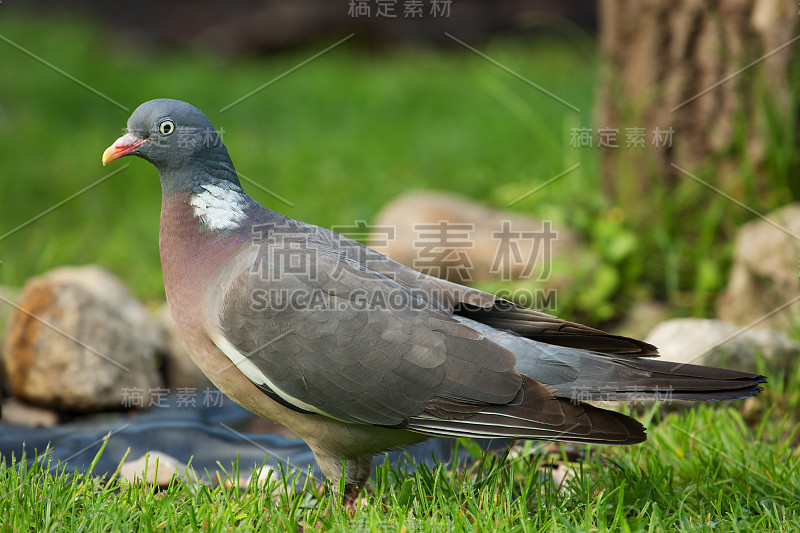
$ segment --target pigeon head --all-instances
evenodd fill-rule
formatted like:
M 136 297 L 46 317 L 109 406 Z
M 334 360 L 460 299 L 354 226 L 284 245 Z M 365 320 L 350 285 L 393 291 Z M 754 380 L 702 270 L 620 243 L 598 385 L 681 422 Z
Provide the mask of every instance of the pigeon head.
M 189 189 L 209 180 L 222 179 L 238 185 L 238 179 L 229 155 L 218 132 L 208 118 L 197 108 L 185 102 L 169 99 L 157 99 L 143 103 L 136 109 L 128 120 L 126 133 L 105 150 L 101 159 L 104 165 L 123 156 L 134 155 L 151 162 L 159 171 L 164 192 L 171 192 Z

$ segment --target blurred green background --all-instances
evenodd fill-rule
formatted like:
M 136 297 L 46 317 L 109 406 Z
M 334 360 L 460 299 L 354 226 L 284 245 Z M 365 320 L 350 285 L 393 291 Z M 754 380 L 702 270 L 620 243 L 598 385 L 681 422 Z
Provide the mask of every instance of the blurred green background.
M 633 218 L 602 196 L 598 150 L 570 147 L 571 129 L 595 126 L 593 118 L 599 52 L 594 37 L 566 20 L 554 22 L 548 33 L 520 36 L 494 35 L 478 45 L 481 51 L 579 108 L 576 112 L 459 45 L 436 48 L 406 44 L 376 51 L 349 41 L 224 112 L 219 110 L 342 38 L 335 34 L 279 53 L 230 55 L 192 47 L 166 47 L 115 36 L 114 29 L 79 16 L 34 14 L 4 7 L 0 7 L 0 188 L 0 285 L 22 286 L 26 279 L 59 265 L 97 263 L 118 274 L 142 299 L 158 302 L 164 299 L 158 253 L 160 187 L 154 167 L 133 157 L 103 168 L 99 156 L 120 134 L 130 114 L 42 63 L 46 61 L 131 110 L 151 98 L 166 97 L 185 100 L 202 109 L 219 129 L 250 194 L 260 203 L 294 218 L 328 227 L 372 219 L 382 206 L 403 192 L 420 188 L 452 191 L 500 208 L 579 162 L 581 167 L 511 208 L 577 230 L 598 260 L 571 266 L 573 282 L 560 292 L 558 314 L 600 325 L 621 316 L 633 300 L 654 299 L 669 303 L 678 314 L 708 315 L 727 278 L 733 236 L 717 233 L 721 211 L 735 211 L 736 221 L 752 218 L 720 197 L 688 218 L 675 216 L 681 197 L 643 197 L 641 202 L 660 202 L 657 218 Z M 122 171 L 24 227 L 17 227 L 126 164 Z
M 418 187 L 448 190 L 501 206 L 580 161 L 581 169 L 514 207 L 544 217 L 571 220 L 603 205 L 595 190 L 596 169 L 592 153 L 569 148 L 570 129 L 591 122 L 594 74 L 591 46 L 552 39 L 521 41 L 496 39 L 484 51 L 584 110 L 579 115 L 465 49 L 444 52 L 409 47 L 375 56 L 347 43 L 221 114 L 220 109 L 318 52 L 320 45 L 272 56 L 229 59 L 188 51 L 171 52 L 110 45 L 99 27 L 79 21 L 17 15 L 0 17 L 0 33 L 131 109 L 154 97 L 180 98 L 201 108 L 221 130 L 238 171 L 294 204 L 290 206 L 251 184 L 243 185 L 257 201 L 292 217 L 325 226 L 371 219 L 382 205 L 401 193 Z M 100 155 L 121 133 L 129 114 L 6 43 L 0 43 L 0 156 L 3 178 L 0 236 L 119 167 L 100 165 Z M 60 264 L 101 263 L 127 280 L 138 295 L 151 299 L 162 298 L 157 239 L 160 191 L 156 170 L 142 160 L 125 159 L 128 168 L 67 204 L 2 240 L 1 284 L 21 285 L 26 278 Z

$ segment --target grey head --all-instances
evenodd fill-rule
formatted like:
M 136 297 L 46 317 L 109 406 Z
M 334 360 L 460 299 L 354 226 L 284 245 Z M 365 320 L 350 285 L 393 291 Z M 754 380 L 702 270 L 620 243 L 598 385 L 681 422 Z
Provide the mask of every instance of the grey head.
M 102 159 L 103 164 L 128 155 L 134 155 L 149 161 L 158 169 L 162 185 L 162 190 L 165 195 L 189 190 L 209 181 L 226 180 L 239 188 L 239 181 L 229 154 L 213 124 L 199 109 L 185 102 L 171 99 L 156 99 L 141 104 L 129 118 L 126 133 L 104 152 Z

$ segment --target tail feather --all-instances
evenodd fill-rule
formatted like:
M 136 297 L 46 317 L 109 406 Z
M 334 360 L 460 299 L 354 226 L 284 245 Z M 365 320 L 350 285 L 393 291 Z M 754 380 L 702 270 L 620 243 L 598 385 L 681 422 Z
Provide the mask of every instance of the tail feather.
M 631 357 L 651 357 L 659 355 L 656 347 L 640 340 L 612 334 L 580 324 L 560 319 L 556 317 L 503 300 L 497 299 L 491 307 L 481 307 L 461 302 L 454 311 L 457 319 L 483 325 L 496 331 L 507 331 L 524 338 L 555 345 L 612 354 L 625 355 Z
M 695 365 L 648 359 L 627 359 L 590 354 L 586 354 L 605 363 L 608 368 L 602 380 L 578 378 L 569 383 L 552 385 L 556 390 L 556 394 L 586 401 L 593 400 L 621 400 L 648 399 L 702 401 L 734 400 L 746 398 L 762 391 L 761 384 L 767 381 L 764 376 L 740 371 Z
M 767 380 L 762 376 L 746 372 L 657 360 L 647 357 L 633 357 L 627 354 L 602 353 L 585 349 L 541 342 L 542 335 L 527 338 L 511 332 L 496 329 L 487 324 L 462 316 L 456 316 L 458 320 L 512 351 L 517 359 L 515 367 L 518 372 L 553 388 L 557 396 L 586 401 L 599 400 L 665 399 L 686 400 L 733 400 L 749 397 L 763 389 L 759 386 Z M 521 311 L 513 310 L 507 320 L 512 321 Z M 481 317 L 485 322 L 493 317 Z
M 619 413 L 598 408 L 582 402 L 601 400 L 673 399 L 678 400 L 731 400 L 749 397 L 761 390 L 766 378 L 752 373 L 658 360 L 642 357 L 655 355 L 644 350 L 632 356 L 620 347 L 603 353 L 570 346 L 568 342 L 557 345 L 540 342 L 547 331 L 525 337 L 521 335 L 521 326 L 514 330 L 509 327 L 519 317 L 506 315 L 505 324 L 512 332 L 495 329 L 490 323 L 495 316 L 481 316 L 481 322 L 465 316 L 455 316 L 458 320 L 514 353 L 516 357 L 515 369 L 523 376 L 523 387 L 513 400 L 505 404 L 491 404 L 461 403 L 458 398 L 436 398 L 428 403 L 425 414 L 409 419 L 405 428 L 422 433 L 441 436 L 528 439 L 606 444 L 633 444 L 646 440 L 645 430 L 639 422 Z M 576 331 L 571 338 L 578 338 L 587 331 Z M 609 338 L 597 334 L 592 341 Z
M 430 435 L 454 437 L 529 439 L 604 444 L 634 444 L 646 440 L 644 427 L 634 419 L 613 411 L 604 410 L 587 404 L 573 403 L 564 398 L 557 398 L 549 394 L 545 399 L 541 393 L 543 386 L 525 377 L 521 396 L 513 404 L 482 406 L 478 412 L 467 418 L 450 418 L 441 412 L 436 416 L 429 414 L 413 418 L 408 422 L 407 429 Z M 554 409 L 560 410 L 561 415 L 557 421 L 552 414 Z

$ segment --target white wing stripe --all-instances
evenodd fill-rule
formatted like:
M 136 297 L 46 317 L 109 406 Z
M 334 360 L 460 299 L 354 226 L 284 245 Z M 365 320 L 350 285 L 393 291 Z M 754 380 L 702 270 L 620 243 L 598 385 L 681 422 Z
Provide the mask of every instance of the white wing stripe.
M 276 393 L 287 402 L 299 408 L 326 416 L 330 418 L 335 418 L 315 407 L 289 395 L 283 391 L 270 381 L 264 373 L 247 357 L 243 354 L 224 336 L 220 335 L 213 339 L 214 343 L 223 353 L 249 380 L 258 385 L 264 385 Z

